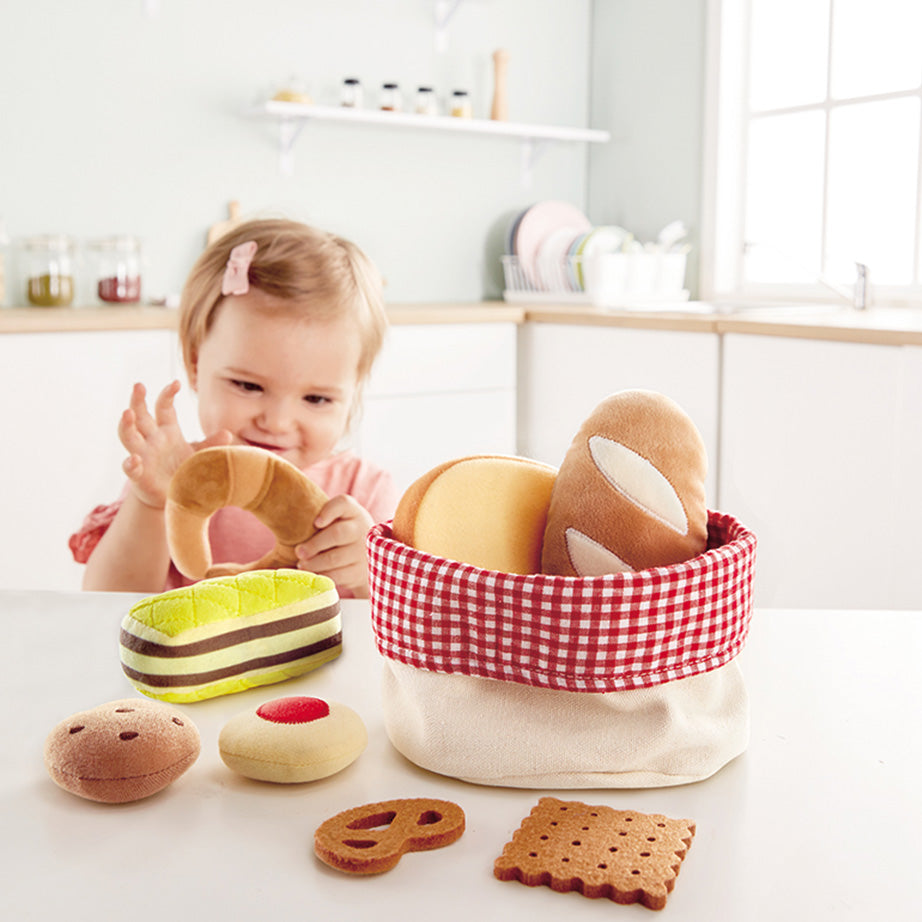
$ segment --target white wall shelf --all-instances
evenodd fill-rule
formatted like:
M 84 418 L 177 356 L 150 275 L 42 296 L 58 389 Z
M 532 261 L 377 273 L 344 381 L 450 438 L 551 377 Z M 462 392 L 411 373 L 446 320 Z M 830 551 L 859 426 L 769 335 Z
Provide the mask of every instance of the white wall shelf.
M 255 109 L 253 115 L 278 120 L 279 132 L 280 169 L 288 175 L 294 170 L 294 144 L 305 125 L 312 120 L 355 124 L 377 128 L 453 132 L 515 139 L 522 143 L 522 182 L 528 185 L 534 163 L 543 146 L 550 143 L 606 143 L 610 138 L 609 132 L 602 130 L 528 124 L 480 119 L 420 115 L 415 113 L 398 112 L 307 104 L 270 100 Z

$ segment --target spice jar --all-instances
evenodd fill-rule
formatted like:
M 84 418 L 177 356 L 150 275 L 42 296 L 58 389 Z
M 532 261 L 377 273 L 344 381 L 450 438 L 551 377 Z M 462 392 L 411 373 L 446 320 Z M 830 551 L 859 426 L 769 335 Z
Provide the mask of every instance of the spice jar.
M 28 303 L 34 306 L 47 307 L 69 306 L 73 303 L 75 288 L 74 274 L 75 250 L 73 238 L 62 235 L 42 235 L 25 239 L 21 246 L 23 264 L 21 273 L 25 280 L 25 296 Z
M 356 77 L 344 78 L 342 89 L 341 100 L 342 107 L 355 108 L 361 108 L 363 101 L 363 95 L 361 83 Z
M 132 236 L 115 236 L 93 240 L 88 244 L 91 278 L 95 280 L 95 292 L 99 301 L 106 303 L 138 303 L 141 299 L 141 245 L 139 240 Z
M 455 90 L 452 95 L 451 114 L 453 117 L 472 118 L 473 114 L 470 100 L 467 91 L 463 90 Z
M 398 83 L 384 83 L 382 86 L 380 104 L 380 109 L 384 111 L 393 111 L 398 112 L 402 109 Z
M 430 116 L 438 114 L 438 106 L 436 97 L 433 88 L 428 86 L 419 86 L 417 92 L 415 106 L 415 113 Z

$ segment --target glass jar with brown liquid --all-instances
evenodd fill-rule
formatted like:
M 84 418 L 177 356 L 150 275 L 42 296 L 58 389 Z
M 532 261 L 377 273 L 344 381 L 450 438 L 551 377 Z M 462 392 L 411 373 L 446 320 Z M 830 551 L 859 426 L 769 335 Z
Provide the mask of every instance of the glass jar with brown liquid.
M 25 280 L 25 298 L 29 305 L 41 307 L 60 307 L 69 306 L 73 303 L 75 291 L 75 245 L 72 238 L 64 235 L 41 235 L 24 239 L 21 246 L 22 270 L 20 274 Z

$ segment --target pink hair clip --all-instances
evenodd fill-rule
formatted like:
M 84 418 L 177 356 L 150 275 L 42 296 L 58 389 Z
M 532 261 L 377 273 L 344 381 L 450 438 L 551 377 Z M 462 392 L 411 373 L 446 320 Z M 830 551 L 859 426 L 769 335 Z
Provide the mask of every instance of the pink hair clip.
M 243 295 L 249 291 L 248 273 L 251 262 L 257 250 L 258 246 L 255 241 L 249 241 L 236 246 L 231 250 L 222 281 L 222 295 Z

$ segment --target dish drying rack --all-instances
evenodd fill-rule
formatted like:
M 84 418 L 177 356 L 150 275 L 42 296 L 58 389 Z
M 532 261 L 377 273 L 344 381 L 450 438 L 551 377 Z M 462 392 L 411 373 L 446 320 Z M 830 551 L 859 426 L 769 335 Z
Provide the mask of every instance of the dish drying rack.
M 687 256 L 685 252 L 643 251 L 595 254 L 590 256 L 569 255 L 561 259 L 536 259 L 532 262 L 526 262 L 516 255 L 501 256 L 505 283 L 503 297 L 506 302 L 592 305 L 597 307 L 642 309 L 688 300 L 689 292 L 684 286 Z

